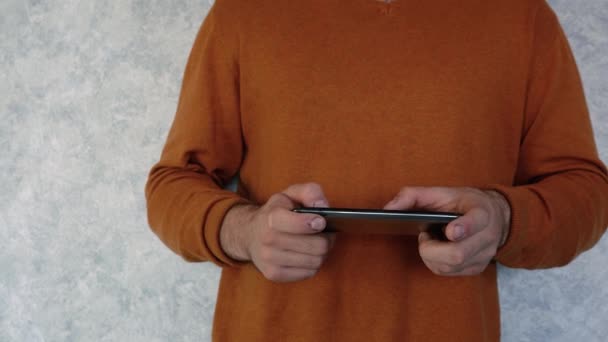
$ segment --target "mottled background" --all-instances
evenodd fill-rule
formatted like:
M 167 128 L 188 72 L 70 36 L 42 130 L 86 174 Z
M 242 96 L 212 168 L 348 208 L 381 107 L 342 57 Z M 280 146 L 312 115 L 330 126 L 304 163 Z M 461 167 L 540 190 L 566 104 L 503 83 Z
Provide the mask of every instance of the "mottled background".
M 157 160 L 176 106 L 182 72 L 195 34 L 211 4 L 211 0 L 133 0 L 111 1 L 57 0 L 0 0 L 0 341 L 209 341 L 219 270 L 210 264 L 187 264 L 164 247 L 147 227 L 143 189 L 149 167 Z M 565 268 L 534 272 L 500 268 L 500 284 L 504 341 L 608 341 L 608 237 L 598 245 Z M 561 19 L 577 57 L 583 77 L 602 159 L 608 160 L 608 0 L 555 0 L 550 2 Z

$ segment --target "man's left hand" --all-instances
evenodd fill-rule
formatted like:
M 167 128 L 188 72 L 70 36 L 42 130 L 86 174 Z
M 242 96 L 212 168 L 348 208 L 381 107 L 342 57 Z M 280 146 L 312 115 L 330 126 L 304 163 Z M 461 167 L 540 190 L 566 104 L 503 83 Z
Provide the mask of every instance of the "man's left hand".
M 390 210 L 423 210 L 461 213 L 462 216 L 449 223 L 445 229 L 445 235 L 449 241 L 445 242 L 433 239 L 428 233 L 424 232 L 419 234 L 419 253 L 426 266 L 437 275 L 457 276 L 478 274 L 484 271 L 487 266 L 496 254 L 498 248 L 504 244 L 507 238 L 509 231 L 511 211 L 507 201 L 500 193 L 493 191 L 485 191 L 473 188 L 417 187 L 404 187 L 395 198 L 383 208 Z

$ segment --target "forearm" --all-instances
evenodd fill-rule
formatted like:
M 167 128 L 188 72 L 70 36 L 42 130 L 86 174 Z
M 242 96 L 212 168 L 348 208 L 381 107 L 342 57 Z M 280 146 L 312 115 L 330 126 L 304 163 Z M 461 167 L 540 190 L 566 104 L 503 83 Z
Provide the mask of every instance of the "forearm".
M 497 255 L 497 260 L 507 266 L 526 268 L 545 268 L 565 265 L 581 253 L 590 248 L 600 239 L 608 224 L 608 183 L 605 174 L 577 170 L 551 176 L 535 184 L 516 187 L 495 187 L 509 200 L 512 210 L 512 219 L 510 236 Z
M 168 247 L 187 261 L 211 261 L 221 266 L 230 265 L 233 261 L 221 249 L 219 239 L 219 229 L 226 214 L 231 207 L 247 201 L 231 191 L 224 190 L 214 183 L 208 175 L 195 172 L 182 168 L 157 166 L 151 171 L 146 187 L 146 192 L 148 219 L 151 228 Z

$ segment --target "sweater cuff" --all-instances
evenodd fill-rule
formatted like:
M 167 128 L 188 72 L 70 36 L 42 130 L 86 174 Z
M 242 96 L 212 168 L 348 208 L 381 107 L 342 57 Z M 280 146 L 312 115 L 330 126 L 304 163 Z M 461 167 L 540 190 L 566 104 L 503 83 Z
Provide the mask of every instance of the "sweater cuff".
M 228 256 L 221 246 L 220 237 L 220 231 L 224 219 L 227 213 L 233 206 L 241 204 L 250 204 L 250 202 L 243 198 L 238 196 L 230 196 L 232 197 L 223 198 L 214 203 L 209 209 L 204 223 L 203 236 L 203 242 L 207 249 L 211 255 L 210 261 L 221 267 L 233 267 L 245 264 L 247 262 L 238 261 Z
M 494 259 L 500 263 L 508 266 L 516 264 L 520 258 L 523 247 L 528 236 L 530 224 L 529 220 L 528 207 L 530 201 L 528 188 L 499 185 L 492 185 L 485 188 L 497 192 L 504 196 L 511 208 L 510 227 L 509 233 L 505 242 L 498 250 Z

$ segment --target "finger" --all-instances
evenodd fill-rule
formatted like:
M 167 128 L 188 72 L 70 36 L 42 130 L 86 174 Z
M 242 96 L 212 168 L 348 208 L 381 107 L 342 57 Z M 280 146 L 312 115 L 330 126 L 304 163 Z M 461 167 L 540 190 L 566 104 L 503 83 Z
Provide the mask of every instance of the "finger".
M 329 250 L 331 250 L 335 244 L 337 236 L 336 233 L 323 233 L 322 235 L 326 236 L 329 240 L 330 243 Z
M 401 190 L 392 200 L 385 205 L 383 209 L 388 210 L 401 210 L 410 209 L 414 207 L 416 203 L 418 195 L 422 192 L 423 188 L 419 187 L 406 187 Z
M 296 268 L 288 267 L 272 266 L 274 267 L 269 267 L 265 270 L 261 271 L 265 278 L 274 282 L 291 282 L 298 281 L 310 278 L 316 274 L 318 270 L 310 269 Z
M 289 267 L 311 269 L 319 269 L 324 261 L 324 257 L 322 256 L 305 254 L 273 248 L 274 249 L 266 249 L 260 253 L 260 261 L 265 264 L 269 265 L 285 267 Z
M 290 198 L 290 199 L 307 207 L 328 207 L 329 205 L 320 185 L 316 183 L 306 183 L 302 184 L 298 184 L 292 185 L 282 192 L 284 194 Z
M 281 234 L 277 241 L 276 246 L 284 250 L 314 256 L 326 256 L 333 245 L 335 240 L 335 233 L 321 233 L 323 234 L 306 235 Z
M 268 216 L 268 224 L 271 229 L 281 232 L 292 234 L 315 234 L 320 232 L 326 228 L 326 221 L 322 216 L 314 214 L 305 214 L 293 212 L 284 208 L 277 207 L 272 209 Z
M 384 209 L 389 210 L 397 210 L 420 209 L 440 211 L 451 211 L 455 209 L 453 203 L 456 196 L 456 191 L 452 189 L 439 187 L 404 187 L 395 198 L 384 206 Z
M 434 274 L 442 276 L 469 276 L 476 275 L 482 273 L 486 269 L 489 262 L 476 263 L 463 268 L 455 269 L 440 264 L 429 262 L 425 262 L 426 265 Z
M 492 246 L 491 241 L 482 234 L 476 235 L 459 242 L 442 242 L 437 240 L 433 240 L 428 233 L 421 233 L 419 236 L 419 252 L 422 259 L 428 262 L 441 265 L 452 270 L 458 270 L 463 269 L 469 266 L 484 261 L 477 258 L 481 251 L 485 250 Z
M 476 207 L 471 209 L 462 216 L 450 222 L 445 229 L 445 234 L 448 239 L 452 241 L 459 241 L 472 236 L 484 230 L 489 224 L 489 215 L 487 210 L 478 207 Z
M 447 273 L 442 274 L 442 275 L 447 276 L 470 276 L 477 275 L 483 272 L 488 267 L 486 266 L 490 263 L 483 263 L 479 264 L 474 264 L 455 272 Z
M 269 198 L 266 204 L 266 205 L 274 207 L 280 207 L 286 209 L 291 210 L 297 207 L 297 203 L 290 198 L 290 197 L 283 193 L 276 193 Z

